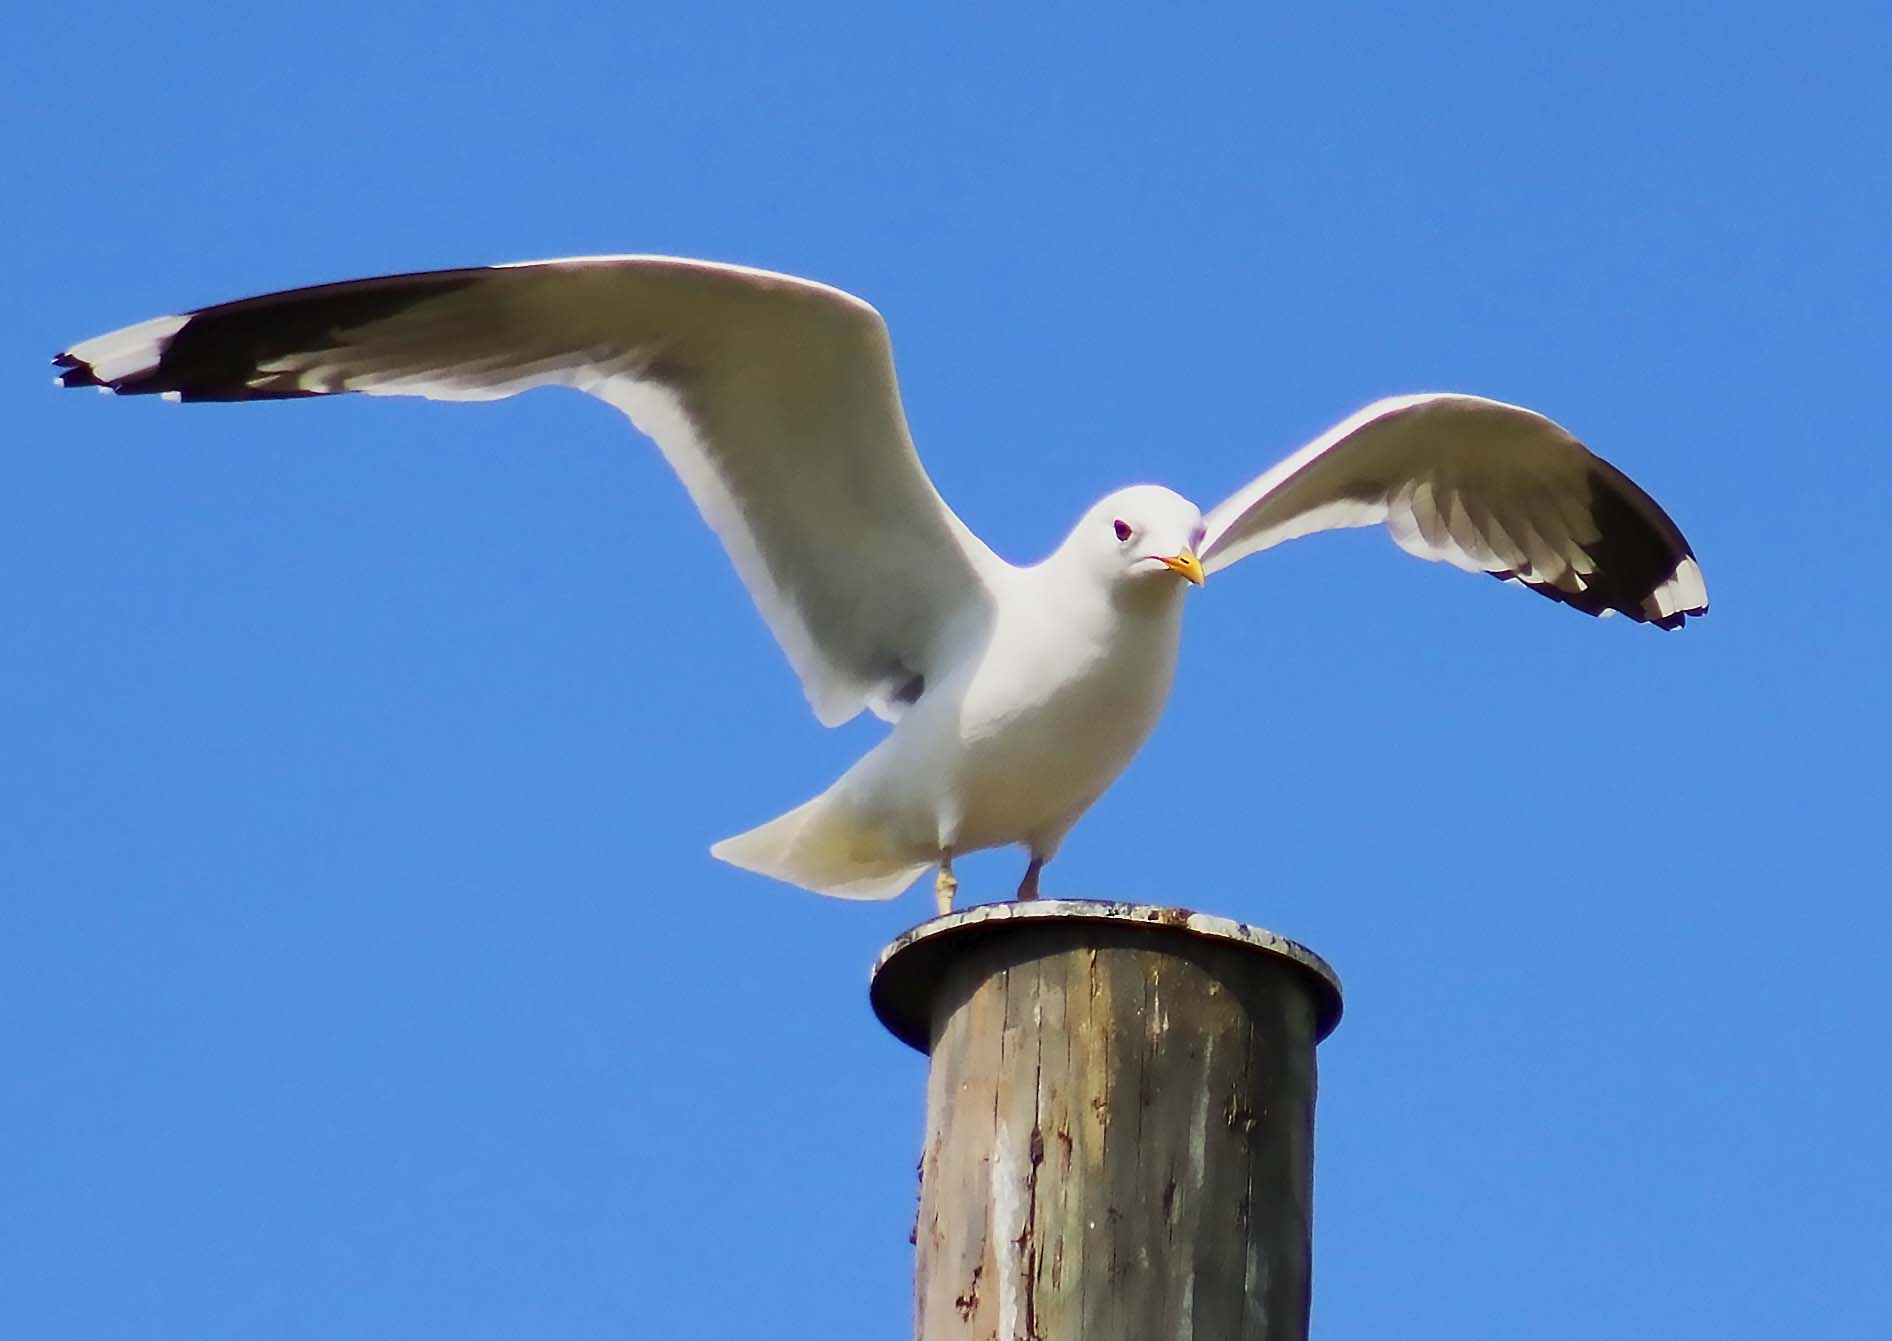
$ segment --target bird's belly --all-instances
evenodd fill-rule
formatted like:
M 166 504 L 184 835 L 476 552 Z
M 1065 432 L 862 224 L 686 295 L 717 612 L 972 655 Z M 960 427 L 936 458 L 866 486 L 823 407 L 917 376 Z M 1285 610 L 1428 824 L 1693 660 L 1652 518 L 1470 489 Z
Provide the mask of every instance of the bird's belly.
M 1151 732 L 1167 696 L 1170 679 L 1168 666 L 1152 666 L 1127 676 L 1120 665 L 1111 672 L 1069 679 L 1047 700 L 981 715 L 979 695 L 969 695 L 954 788 L 961 810 L 957 848 L 964 851 L 1021 842 L 1051 848 L 1076 819 L 1115 780 Z
M 1108 612 L 1026 610 L 1015 622 L 1002 622 L 988 645 L 926 692 L 890 735 L 838 781 L 830 796 L 916 861 L 928 860 L 945 848 L 960 853 L 1013 844 L 1028 844 L 1040 855 L 1049 856 L 1074 822 L 1118 776 L 1152 730 L 1170 691 L 1180 631 L 1180 601 L 1145 618 L 1120 619 Z

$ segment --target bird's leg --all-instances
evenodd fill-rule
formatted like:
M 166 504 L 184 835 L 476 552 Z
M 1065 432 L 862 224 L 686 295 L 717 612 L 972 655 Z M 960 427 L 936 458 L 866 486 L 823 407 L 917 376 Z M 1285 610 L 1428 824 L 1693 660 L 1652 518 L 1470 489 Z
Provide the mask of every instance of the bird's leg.
M 952 853 L 950 849 L 945 849 L 941 852 L 936 882 L 936 896 L 939 915 L 945 915 L 951 911 L 953 898 L 958 888 L 958 882 L 952 871 Z
M 1016 898 L 1021 901 L 1036 900 L 1039 896 L 1039 876 L 1045 859 L 1034 856 L 1031 860 L 1017 890 Z

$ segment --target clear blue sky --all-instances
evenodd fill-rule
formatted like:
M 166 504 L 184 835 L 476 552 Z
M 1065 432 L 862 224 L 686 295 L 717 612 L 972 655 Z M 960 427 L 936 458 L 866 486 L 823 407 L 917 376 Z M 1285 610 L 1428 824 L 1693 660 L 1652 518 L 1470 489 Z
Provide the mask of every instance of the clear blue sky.
M 929 902 L 832 903 L 717 865 L 705 848 L 821 789 L 878 729 L 822 730 L 708 534 L 653 451 L 604 406 L 548 392 L 489 407 L 358 401 L 191 408 L 53 392 L 48 357 L 69 342 L 145 317 L 282 286 L 407 269 L 591 252 L 661 251 L 778 267 L 852 289 L 887 315 L 916 438 L 947 500 L 1007 557 L 1037 558 L 1105 488 L 1156 479 L 1210 503 L 1334 420 L 1386 393 L 1459 388 L 1544 409 L 1650 488 L 1697 545 L 1715 609 L 1679 634 L 1601 622 L 1401 554 L 1379 532 L 1317 537 L 1252 560 L 1193 594 L 1177 695 L 1155 739 L 1047 871 L 1047 892 L 1183 903 L 1266 924 L 1328 955 L 1348 983 L 1348 1018 L 1321 1054 L 1315 1324 L 1324 1337 L 1859 1337 L 1892 1329 L 1887 624 L 1888 97 L 1883 6 L 1634 4 L 1254 6 L 1155 22 L 1075 7 L 929 19 L 886 5 L 611 7 L 357 4 L 162 11 L 115 1 L 15 13 L 0 66 L 6 449 L 0 456 L 0 1207 L 0 1337 L 888 1338 L 906 1330 L 924 1063 L 881 1033 L 865 1005 L 866 966 Z M 1011 853 L 963 863 L 968 895 L 1007 896 L 1019 865 Z

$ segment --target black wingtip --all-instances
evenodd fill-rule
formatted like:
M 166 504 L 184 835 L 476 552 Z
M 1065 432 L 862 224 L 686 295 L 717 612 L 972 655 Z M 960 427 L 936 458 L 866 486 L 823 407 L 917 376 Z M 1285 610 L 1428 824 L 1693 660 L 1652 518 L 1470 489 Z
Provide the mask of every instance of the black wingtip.
M 1682 629 L 1690 617 L 1699 618 L 1707 612 L 1708 605 L 1677 611 L 1664 615 L 1652 615 L 1646 612 L 1643 601 L 1615 600 L 1593 588 L 1574 591 L 1566 590 L 1552 583 L 1535 581 L 1516 570 L 1487 570 L 1487 575 L 1501 581 L 1517 582 L 1540 595 L 1595 618 L 1615 612 L 1637 623 L 1645 623 L 1666 631 Z
M 62 370 L 58 377 L 59 384 L 64 388 L 105 387 L 110 386 L 97 377 L 91 364 L 68 352 L 62 352 L 51 359 L 54 366 Z

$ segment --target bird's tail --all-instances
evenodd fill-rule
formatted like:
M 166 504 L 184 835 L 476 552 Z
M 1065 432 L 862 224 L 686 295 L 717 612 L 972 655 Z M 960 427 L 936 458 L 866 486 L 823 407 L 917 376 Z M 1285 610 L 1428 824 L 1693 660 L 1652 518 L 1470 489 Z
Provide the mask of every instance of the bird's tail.
M 897 897 L 934 863 L 927 860 L 915 862 L 910 851 L 897 851 L 882 832 L 869 825 L 851 808 L 826 792 L 770 822 L 711 846 L 711 855 L 736 866 L 822 894 L 846 899 L 877 900 Z

